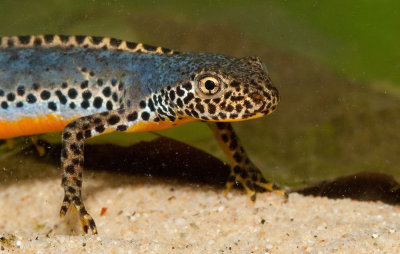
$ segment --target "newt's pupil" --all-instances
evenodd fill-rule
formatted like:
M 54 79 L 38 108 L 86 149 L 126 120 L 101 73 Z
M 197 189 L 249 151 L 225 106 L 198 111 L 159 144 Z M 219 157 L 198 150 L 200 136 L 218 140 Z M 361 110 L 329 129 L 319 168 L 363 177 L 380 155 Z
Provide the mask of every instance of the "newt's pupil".
M 215 83 L 212 81 L 211 80 L 207 80 L 205 83 L 205 88 L 210 91 L 212 91 L 215 87 Z

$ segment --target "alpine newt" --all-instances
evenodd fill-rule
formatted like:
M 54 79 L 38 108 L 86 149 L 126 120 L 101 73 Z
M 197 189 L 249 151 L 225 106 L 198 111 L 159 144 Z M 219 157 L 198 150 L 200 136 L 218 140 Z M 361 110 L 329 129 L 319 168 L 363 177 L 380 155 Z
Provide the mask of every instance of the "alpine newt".
M 0 138 L 4 139 L 49 132 L 62 131 L 62 143 L 61 162 L 63 171 L 62 182 L 65 193 L 60 213 L 63 217 L 72 204 L 79 213 L 84 233 L 90 229 L 94 234 L 98 232 L 94 221 L 85 208 L 81 195 L 84 154 L 84 141 L 89 138 L 114 131 L 125 132 L 153 131 L 177 126 L 194 121 L 204 121 L 209 125 L 230 161 L 231 172 L 226 184 L 228 191 L 235 182 L 241 184 L 250 196 L 251 200 L 255 201 L 257 188 L 268 191 L 279 190 L 277 186 L 265 180 L 261 173 L 248 158 L 229 122 L 252 119 L 267 115 L 274 111 L 279 101 L 278 90 L 273 87 L 265 66 L 259 58 L 253 57 L 236 58 L 217 54 L 193 53 L 181 53 L 166 48 L 102 37 L 86 36 L 39 35 L 35 36 L 22 36 L 0 37 Z

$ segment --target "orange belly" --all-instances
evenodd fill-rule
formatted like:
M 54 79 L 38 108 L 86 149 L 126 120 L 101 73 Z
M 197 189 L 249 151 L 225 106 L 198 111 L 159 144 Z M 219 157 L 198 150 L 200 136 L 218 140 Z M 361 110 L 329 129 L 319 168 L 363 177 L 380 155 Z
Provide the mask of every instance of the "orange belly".
M 62 131 L 67 124 L 73 120 L 80 117 L 72 118 L 68 120 L 64 120 L 60 118 L 60 116 L 52 114 L 45 115 L 47 116 L 34 118 L 32 117 L 25 117 L 19 120 L 11 122 L 7 121 L 0 121 L 0 139 L 15 138 L 13 137 L 26 136 L 51 132 Z M 129 127 L 126 132 L 137 132 L 152 131 L 171 128 L 196 120 L 191 118 L 186 119 L 178 120 L 174 122 L 166 121 L 156 122 L 158 123 L 152 121 L 148 122 L 138 122 Z M 113 130 L 107 130 L 103 133 L 111 132 Z
M 50 132 L 61 131 L 69 122 L 74 119 L 66 120 L 62 120 L 58 115 L 49 114 L 43 117 L 25 117 L 16 121 L 11 122 L 7 121 L 0 121 L 0 139 L 11 138 L 21 136 L 25 136 L 37 134 Z

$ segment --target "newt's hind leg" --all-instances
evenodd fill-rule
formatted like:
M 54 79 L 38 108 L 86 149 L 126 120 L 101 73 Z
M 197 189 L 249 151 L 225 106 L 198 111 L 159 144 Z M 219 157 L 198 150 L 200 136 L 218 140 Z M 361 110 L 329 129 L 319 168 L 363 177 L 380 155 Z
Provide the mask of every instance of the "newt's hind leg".
M 227 181 L 225 193 L 226 193 L 232 188 L 233 184 L 237 182 L 241 184 L 248 194 L 253 203 L 256 199 L 256 193 L 258 190 L 267 191 L 273 191 L 283 195 L 287 198 L 287 193 L 281 189 L 275 184 L 268 181 L 263 177 L 261 172 L 250 160 L 240 143 L 239 139 L 235 133 L 230 123 L 214 122 L 208 122 L 209 127 L 211 128 L 221 147 L 224 151 L 230 161 L 231 169 L 230 175 Z
M 63 203 L 59 215 L 64 216 L 72 204 L 76 209 L 79 215 L 82 224 L 83 232 L 87 233 L 89 229 L 96 235 L 97 229 L 93 219 L 86 209 L 81 197 L 82 180 L 84 157 L 84 140 L 96 136 L 109 132 L 116 131 L 126 131 L 131 124 L 138 118 L 137 112 L 126 112 L 122 108 L 121 110 L 107 111 L 102 113 L 98 113 L 80 118 L 73 121 L 66 126 L 62 134 L 62 150 L 61 157 L 62 167 L 64 171 L 62 178 L 62 183 L 65 193 Z

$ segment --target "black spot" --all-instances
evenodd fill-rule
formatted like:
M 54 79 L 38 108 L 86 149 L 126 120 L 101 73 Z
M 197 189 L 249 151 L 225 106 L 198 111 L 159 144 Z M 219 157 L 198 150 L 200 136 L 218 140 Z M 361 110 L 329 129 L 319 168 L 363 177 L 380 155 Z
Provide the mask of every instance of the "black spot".
M 21 44 L 28 44 L 30 42 L 30 38 L 32 37 L 28 36 L 18 36 L 18 39 Z
M 102 86 L 104 83 L 105 82 L 101 79 L 98 79 L 97 82 L 98 86 Z
M 48 108 L 51 110 L 56 111 L 57 110 L 57 106 L 56 103 L 52 102 L 49 102 L 48 104 Z
M 142 100 L 142 102 L 141 100 L 139 104 L 140 108 L 144 109 L 146 106 L 146 102 Z
M 126 46 L 130 49 L 135 49 L 137 47 L 137 43 L 131 42 L 126 42 Z
M 144 111 L 143 113 L 142 111 L 141 117 L 143 120 L 148 121 L 150 117 L 150 114 L 148 112 Z
M 225 129 L 226 124 L 221 122 L 217 122 L 216 124 L 218 128 L 218 129 L 222 130 Z
M 96 227 L 95 223 L 93 219 L 90 219 L 88 225 L 89 223 L 89 227 L 92 229 L 94 229 Z
M 170 90 L 169 95 L 171 100 L 173 101 L 175 98 L 175 94 L 174 90 Z
M 78 94 L 76 89 L 72 88 L 71 87 L 68 91 L 68 97 L 72 99 L 75 99 L 76 98 Z
M 116 92 L 115 91 L 112 95 L 112 99 L 116 102 L 118 101 L 118 96 Z
M 235 107 L 237 112 L 239 112 L 244 108 L 239 104 L 237 104 L 236 107 Z
M 220 119 L 226 119 L 227 117 L 225 113 L 220 112 L 219 115 Z
M 120 121 L 120 117 L 116 115 L 113 115 L 109 117 L 107 121 L 109 123 L 107 124 L 114 125 Z
M 168 48 L 161 48 L 162 52 L 165 54 L 167 54 L 171 52 L 172 50 Z
M 7 43 L 9 47 L 13 47 L 14 46 L 14 42 L 12 38 L 9 38 L 8 43 Z
M 195 108 L 202 114 L 205 112 L 204 107 L 204 106 L 200 104 L 196 104 Z
M 228 112 L 232 112 L 234 109 L 234 107 L 230 104 L 226 107 L 226 111 Z
M 82 100 L 81 106 L 82 108 L 87 109 L 90 105 L 90 104 L 88 100 L 84 100 L 83 102 Z
M 67 88 L 68 86 L 69 85 L 65 82 L 63 82 L 61 86 L 63 89 Z
M 82 44 L 85 38 L 85 36 L 80 35 L 76 35 L 78 36 L 75 36 L 75 41 L 76 41 L 78 45 Z
M 7 109 L 8 107 L 8 103 L 4 101 L 1 103 L 1 107 L 4 109 Z
M 116 85 L 118 81 L 114 78 L 112 78 L 111 81 L 111 85 L 114 86 Z
M 240 83 L 236 81 L 232 81 L 230 84 L 230 86 L 234 87 L 238 87 L 240 84 Z
M 103 116 L 107 116 L 111 113 L 107 111 L 103 111 L 105 112 L 101 112 L 100 115 Z
M 83 72 L 87 72 L 87 68 L 86 67 L 82 67 L 81 70 Z
M 82 88 L 80 89 L 84 89 L 87 88 L 89 83 L 88 80 L 86 80 L 82 82 L 80 86 Z
M 69 41 L 69 36 L 61 35 L 59 35 L 59 37 L 62 43 L 63 42 L 65 43 Z
M 158 105 L 158 99 L 156 95 L 153 95 L 153 100 L 156 106 Z
M 152 99 L 150 98 L 148 101 L 148 105 L 150 110 L 153 112 L 155 111 L 155 109 L 154 104 Z
M 180 87 L 179 85 L 177 88 L 177 94 L 180 98 L 181 97 L 184 95 L 184 92 Z
M 18 108 L 23 107 L 23 102 L 20 101 L 16 103 L 16 107 L 20 107 Z
M 121 81 L 118 86 L 118 90 L 120 91 L 123 90 L 124 85 L 125 84 Z
M 232 150 L 236 149 L 238 145 L 237 140 L 238 139 L 234 138 L 230 141 L 232 142 L 229 144 L 229 149 Z
M 92 130 L 86 130 L 84 134 L 85 138 L 87 139 L 91 137 L 92 136 L 91 131 Z
M 40 86 L 39 84 L 35 83 L 33 83 L 32 86 L 33 90 L 37 90 L 35 91 L 39 90 Z
M 36 38 L 34 41 L 34 46 L 40 46 L 42 44 L 42 40 L 40 38 Z
M 224 95 L 224 99 L 227 99 L 231 96 L 232 92 L 230 91 L 226 92 Z
M 208 110 L 209 114 L 215 114 L 216 110 L 216 108 L 214 104 L 208 104 Z
M 65 172 L 68 174 L 74 174 L 75 172 L 75 167 L 72 163 L 71 165 L 69 165 L 65 168 Z
M 102 92 L 104 96 L 109 97 L 111 94 L 111 88 L 109 87 L 105 87 Z
M 15 100 L 15 94 L 13 93 L 8 93 L 7 96 L 7 100 L 11 102 Z
M 99 125 L 95 127 L 96 132 L 101 133 L 105 131 L 105 129 L 104 125 Z
M 100 108 L 102 105 L 103 99 L 100 97 L 95 97 L 94 101 L 93 102 L 93 106 L 96 108 Z
M 71 109 L 75 109 L 76 107 L 75 103 L 73 102 L 72 101 L 69 105 L 69 106 Z
M 108 110 L 112 110 L 113 109 L 113 105 L 111 101 L 109 100 L 108 102 L 107 100 L 106 107 Z
M 24 86 L 18 86 L 17 91 L 17 93 L 19 96 L 23 96 L 25 94 L 25 90 Z
M 110 45 L 117 47 L 121 44 L 122 40 L 117 39 L 113 38 L 111 38 L 110 41 Z
M 191 110 L 192 117 L 193 115 L 194 117 L 199 118 L 199 114 L 194 110 Z
M 159 115 L 166 115 L 166 113 L 160 108 L 158 108 L 157 111 Z
M 31 104 L 36 102 L 37 100 L 36 96 L 30 93 L 29 93 L 26 98 L 27 102 Z
M 89 90 L 85 90 L 82 94 L 82 98 L 85 100 L 89 100 L 91 98 L 92 94 Z
M 90 128 L 90 124 L 89 123 L 85 123 L 82 125 L 82 129 L 86 130 Z M 85 116 L 84 118 L 86 118 Z
M 181 99 L 182 98 L 178 98 L 177 101 L 177 105 L 182 108 L 183 107 L 183 103 Z
M 52 43 L 54 39 L 54 35 L 44 35 L 45 42 L 48 43 Z
M 235 119 L 238 118 L 238 114 L 232 113 L 231 112 L 230 117 L 231 119 Z
M 58 97 L 61 104 L 65 105 L 67 103 L 67 99 L 66 96 L 64 96 L 60 90 L 57 90 L 55 93 L 57 97 Z
M 4 92 L 1 88 L 0 91 L 0 96 L 4 96 Z
M 70 150 L 72 150 L 72 152 L 76 155 L 81 155 L 81 151 L 77 145 L 76 143 L 72 143 L 70 146 Z
M 171 115 L 175 116 L 176 114 L 174 110 L 172 108 L 168 107 L 168 110 Z
M 227 143 L 229 138 L 227 134 L 223 134 L 222 133 L 221 138 L 223 141 L 223 142 Z
M 244 98 L 244 96 L 232 96 L 231 99 L 233 101 L 242 101 Z
M 101 43 L 103 41 L 103 37 L 95 36 L 93 36 L 92 39 L 93 44 L 97 45 Z
M 68 139 L 73 135 L 71 133 L 66 131 L 66 132 L 63 133 L 63 139 Z
M 128 125 L 118 125 L 116 129 L 118 131 L 126 131 L 128 127 L 126 126 Z
M 167 117 L 168 117 L 171 122 L 172 120 L 172 122 L 176 120 L 175 117 L 167 115 Z
M 214 98 L 213 101 L 213 102 L 217 104 L 222 100 L 219 98 Z
M 127 119 L 129 121 L 136 121 L 138 117 L 138 115 L 136 111 L 130 114 L 128 114 Z
M 191 101 L 194 97 L 193 93 L 188 93 L 186 97 L 184 99 L 184 103 L 187 104 Z
M 82 132 L 78 132 L 76 135 L 76 139 L 79 141 L 83 139 L 83 136 Z
M 102 122 L 102 119 L 100 118 L 95 118 L 93 121 L 93 123 L 98 124 Z
M 252 108 L 253 107 L 250 101 L 246 100 L 244 102 L 244 106 L 248 109 Z
M 145 44 L 143 44 L 143 48 L 148 51 L 156 51 L 157 47 Z
M 184 88 L 188 91 L 192 89 L 192 87 L 191 83 L 186 83 L 183 85 L 183 89 Z

